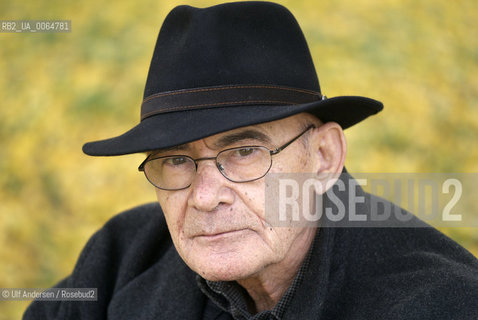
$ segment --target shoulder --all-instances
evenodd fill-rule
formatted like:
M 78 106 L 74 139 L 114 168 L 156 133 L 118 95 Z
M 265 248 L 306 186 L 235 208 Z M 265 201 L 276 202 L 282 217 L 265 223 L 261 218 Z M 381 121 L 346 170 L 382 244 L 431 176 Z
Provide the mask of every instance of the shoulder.
M 389 224 L 383 224 L 342 228 L 334 228 L 327 233 L 333 234 L 330 251 L 332 258 L 330 278 L 330 292 L 339 300 L 331 299 L 330 309 L 340 315 L 335 318 L 349 318 L 352 314 L 354 319 L 476 319 L 478 312 L 478 261 L 471 253 L 439 231 L 394 204 L 366 193 L 358 188 L 356 194 L 364 197 L 364 204 L 358 207 L 358 213 L 369 216 L 373 210 L 379 215 L 384 213 L 385 208 L 402 218 L 407 217 L 406 222 L 392 217 Z
M 158 261 L 165 254 L 171 250 L 175 252 L 161 208 L 158 203 L 150 203 L 133 208 L 118 214 L 112 218 L 99 230 L 91 237 L 82 252 L 74 269 L 73 276 L 77 276 L 80 273 L 86 275 L 91 274 L 96 275 L 102 272 L 115 276 L 116 286 L 128 281 Z M 90 276 L 81 276 L 82 280 Z
M 92 238 L 109 238 L 114 241 L 115 241 L 116 245 L 125 246 L 129 246 L 133 245 L 138 241 L 148 240 L 150 238 L 162 238 L 169 237 L 169 234 L 163 213 L 158 203 L 147 203 L 122 212 L 116 215 L 109 220 L 105 224 Z
M 118 214 L 112 218 L 90 238 L 79 258 L 77 266 L 82 264 L 84 259 L 91 259 L 92 255 L 99 254 L 109 256 L 118 263 L 127 258 L 128 254 L 135 251 L 141 247 L 143 252 L 152 245 L 157 245 L 164 242 L 170 244 L 170 238 L 165 219 L 159 204 L 155 203 L 150 203 L 130 209 Z
M 183 319 L 195 317 L 201 312 L 203 297 L 195 283 L 195 275 L 180 258 L 172 243 L 162 211 L 158 204 L 147 204 L 123 212 L 113 217 L 91 237 L 81 253 L 72 273 L 55 286 L 61 288 L 97 288 L 97 298 L 95 303 L 72 301 L 34 301 L 25 312 L 24 319 L 102 319 L 108 318 L 121 319 L 150 319 L 154 313 L 156 318 L 179 318 Z
M 150 298 L 144 297 L 142 303 L 146 305 L 150 302 L 149 311 L 154 310 L 168 299 L 159 295 L 172 291 L 163 289 L 179 283 L 184 287 L 189 287 L 195 277 L 181 260 L 172 243 L 162 211 L 158 204 L 154 203 L 139 206 L 123 212 L 113 217 L 91 237 L 82 251 L 71 274 L 55 286 L 63 288 L 97 288 L 97 301 L 93 303 L 80 303 L 73 301 L 62 301 L 47 303 L 40 301 L 35 301 L 28 307 L 23 319 L 81 319 L 103 319 L 108 316 L 108 312 L 120 318 L 120 313 L 133 312 L 132 302 L 143 292 L 148 292 Z M 155 290 L 160 290 L 155 299 L 150 293 Z M 117 306 L 112 309 L 112 305 Z
M 160 207 L 158 203 L 154 202 L 137 206 L 133 208 L 124 211 L 114 216 L 104 225 L 103 229 L 119 229 L 128 230 L 140 228 L 141 229 L 147 227 L 150 223 L 159 224 L 164 223 L 164 216 Z
M 375 314 L 377 310 L 382 310 L 382 315 L 389 319 L 475 319 L 478 314 L 478 260 L 468 251 L 436 229 L 429 227 L 391 228 L 358 228 L 347 230 L 339 230 L 343 239 L 348 238 L 350 260 L 346 267 L 350 280 L 344 287 L 344 296 L 353 299 L 364 307 L 360 310 L 366 315 Z

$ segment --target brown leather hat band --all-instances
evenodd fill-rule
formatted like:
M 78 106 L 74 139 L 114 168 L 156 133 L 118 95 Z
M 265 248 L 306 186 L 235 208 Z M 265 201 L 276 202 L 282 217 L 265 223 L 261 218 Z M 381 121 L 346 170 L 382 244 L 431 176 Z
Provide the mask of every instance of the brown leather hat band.
M 234 86 L 212 87 L 171 91 L 152 95 L 144 99 L 141 109 L 141 120 L 157 114 L 164 113 L 214 107 L 242 105 L 291 105 L 302 104 L 317 101 L 323 99 L 321 93 L 303 89 L 266 85 L 238 85 Z

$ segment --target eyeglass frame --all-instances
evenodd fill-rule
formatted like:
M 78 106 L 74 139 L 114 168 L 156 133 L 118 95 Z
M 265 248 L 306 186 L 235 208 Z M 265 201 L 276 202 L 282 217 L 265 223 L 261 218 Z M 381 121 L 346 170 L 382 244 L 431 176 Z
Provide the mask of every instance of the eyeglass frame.
M 138 171 L 143 172 L 147 180 L 155 187 L 161 190 L 170 191 L 176 191 L 183 190 L 191 186 L 192 182 L 188 185 L 182 188 L 176 189 L 171 189 L 161 188 L 155 185 L 148 177 L 144 169 L 147 162 L 164 158 L 175 157 L 185 157 L 190 159 L 194 162 L 195 166 L 195 171 L 197 174 L 198 163 L 199 161 L 210 160 L 215 160 L 216 167 L 223 177 L 232 182 L 237 183 L 243 183 L 255 181 L 260 179 L 264 177 L 270 170 L 272 166 L 272 156 L 279 154 L 283 150 L 302 136 L 308 131 L 313 128 L 317 128 L 313 124 L 308 126 L 305 130 L 281 146 L 272 150 L 264 146 L 253 145 L 249 145 L 230 148 L 219 151 L 215 157 L 207 157 L 199 158 L 195 159 L 189 156 L 185 155 L 171 155 L 163 156 L 151 159 L 156 153 L 151 154 L 138 166 Z M 250 180 L 242 181 L 235 181 L 228 177 L 224 172 L 224 167 L 221 170 L 222 164 L 218 163 L 217 159 L 220 154 L 227 151 L 237 149 L 241 149 L 244 148 L 264 148 L 269 151 L 271 161 L 269 167 L 263 175 L 259 177 Z

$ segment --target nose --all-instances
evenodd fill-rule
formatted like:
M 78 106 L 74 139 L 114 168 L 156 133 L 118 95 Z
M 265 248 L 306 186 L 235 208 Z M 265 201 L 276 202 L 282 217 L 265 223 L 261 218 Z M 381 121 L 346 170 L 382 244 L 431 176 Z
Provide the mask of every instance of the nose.
M 220 204 L 232 204 L 234 200 L 234 195 L 232 190 L 228 186 L 229 182 L 219 171 L 215 164 L 215 161 L 202 161 L 198 163 L 196 175 L 190 187 L 191 189 L 191 193 L 188 200 L 188 205 L 194 208 L 198 211 L 205 212 L 209 212 L 215 210 Z

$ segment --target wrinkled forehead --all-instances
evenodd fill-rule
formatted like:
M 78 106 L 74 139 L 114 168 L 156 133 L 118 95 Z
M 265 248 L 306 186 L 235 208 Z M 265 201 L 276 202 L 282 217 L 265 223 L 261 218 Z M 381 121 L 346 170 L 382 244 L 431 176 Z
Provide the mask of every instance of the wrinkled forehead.
M 215 150 L 219 150 L 241 143 L 259 144 L 267 146 L 272 144 L 274 139 L 273 134 L 259 125 L 254 125 L 223 132 L 201 139 L 184 144 L 158 150 L 153 153 L 178 150 L 185 151 L 193 149 L 193 146 L 205 144 L 208 148 Z
M 154 153 L 178 150 L 182 150 L 186 151 L 192 149 L 192 147 L 198 144 L 204 144 L 209 148 L 215 150 L 219 150 L 239 144 L 243 143 L 267 146 L 267 147 L 274 146 L 279 142 L 283 140 L 282 137 L 289 137 L 296 134 L 299 129 L 306 124 L 306 120 L 298 114 L 287 118 L 260 124 L 248 126 L 226 131 L 184 144 L 154 151 Z

